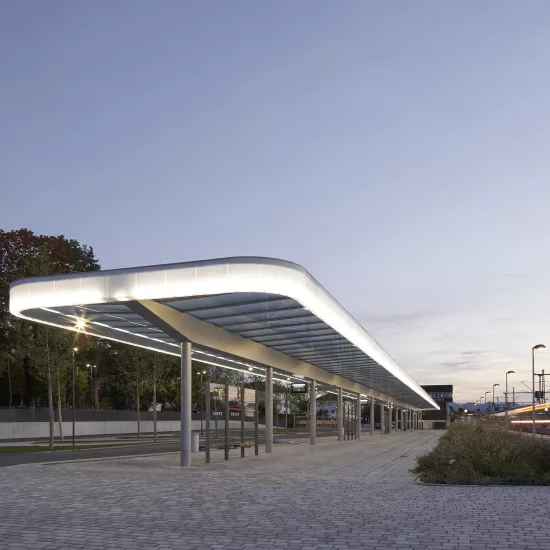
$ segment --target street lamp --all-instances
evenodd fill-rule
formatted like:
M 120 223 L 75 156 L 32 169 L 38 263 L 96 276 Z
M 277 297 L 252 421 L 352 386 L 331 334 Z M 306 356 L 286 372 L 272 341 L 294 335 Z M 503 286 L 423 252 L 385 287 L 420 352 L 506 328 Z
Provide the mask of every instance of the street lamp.
M 536 437 L 536 415 L 535 394 L 535 350 L 540 349 L 544 349 L 546 346 L 543 344 L 540 344 L 533 346 L 532 351 L 532 433 L 533 437 Z
M 94 369 L 98 368 L 97 367 L 96 365 L 87 364 L 86 366 L 90 368 L 90 402 L 91 410 L 93 410 L 93 385 Z
M 512 370 L 506 372 L 506 383 L 505 404 L 505 427 L 508 431 L 508 380 L 508 376 L 509 374 L 513 374 L 516 372 Z
M 201 425 L 200 432 L 201 438 L 203 434 L 203 394 L 202 396 L 203 390 L 203 375 L 206 374 L 206 370 L 202 370 L 204 371 L 199 372 L 200 378 L 200 419 Z
M 495 384 L 493 384 L 493 397 L 492 404 L 491 409 L 492 407 L 492 414 L 494 418 L 495 408 L 495 399 L 494 395 L 495 387 L 500 385 L 497 383 Z
M 75 353 L 78 352 L 78 348 L 74 347 L 72 350 L 72 433 L 73 451 L 75 447 L 75 426 L 76 422 L 75 401 Z
M 486 391 L 485 394 L 485 418 L 487 415 L 487 394 L 490 394 L 490 391 Z

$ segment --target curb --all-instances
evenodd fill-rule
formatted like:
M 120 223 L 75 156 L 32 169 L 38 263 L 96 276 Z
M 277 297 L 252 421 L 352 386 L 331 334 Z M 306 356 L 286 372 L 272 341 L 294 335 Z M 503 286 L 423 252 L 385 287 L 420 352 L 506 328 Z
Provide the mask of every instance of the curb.
M 549 487 L 546 485 L 528 485 L 496 484 L 475 485 L 469 484 L 453 484 L 431 483 L 427 483 L 420 480 L 420 478 L 415 478 L 414 482 L 418 485 L 429 487 L 467 488 L 480 488 L 480 489 L 489 487 L 506 488 L 532 488 Z
M 126 459 L 147 457 L 164 456 L 170 455 L 178 453 L 178 451 L 171 451 L 173 452 L 156 453 L 136 455 L 127 455 L 112 457 L 82 458 L 58 461 L 33 462 L 7 465 L 2 468 L 12 468 L 30 466 L 52 466 L 66 464 L 88 462 L 105 461 Z M 51 451 L 47 451 L 45 452 L 52 453 Z

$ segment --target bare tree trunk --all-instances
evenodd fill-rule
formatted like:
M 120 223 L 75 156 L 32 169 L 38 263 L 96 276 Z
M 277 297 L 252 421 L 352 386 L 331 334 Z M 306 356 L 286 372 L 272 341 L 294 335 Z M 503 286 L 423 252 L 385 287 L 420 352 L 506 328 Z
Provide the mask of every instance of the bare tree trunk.
M 60 384 L 59 367 L 57 367 L 57 387 L 58 399 L 57 406 L 58 420 L 60 437 L 62 444 L 64 441 L 63 431 L 62 414 L 62 401 L 61 397 Z
M 7 364 L 8 379 L 9 391 L 9 408 L 11 412 L 12 406 L 12 391 L 11 374 L 10 359 L 8 355 Z
M 154 443 L 158 443 L 157 434 L 157 409 L 156 386 L 156 361 L 153 366 L 153 411 L 154 433 Z
M 99 410 L 99 379 L 97 374 L 97 370 L 98 368 L 96 367 L 95 372 L 96 370 L 93 380 L 94 405 L 96 410 Z
M 285 410 L 285 433 L 289 432 L 288 431 L 288 389 L 287 392 L 285 396 L 286 397 Z
M 52 386 L 50 364 L 49 344 L 48 335 L 48 330 L 46 327 L 46 348 L 47 370 L 47 378 L 48 400 L 49 422 L 49 450 L 52 451 L 54 450 L 54 420 L 53 403 Z
M 139 364 L 137 365 L 136 376 L 136 398 L 137 420 L 137 436 L 139 439 L 141 434 L 140 431 L 140 414 L 139 385 Z

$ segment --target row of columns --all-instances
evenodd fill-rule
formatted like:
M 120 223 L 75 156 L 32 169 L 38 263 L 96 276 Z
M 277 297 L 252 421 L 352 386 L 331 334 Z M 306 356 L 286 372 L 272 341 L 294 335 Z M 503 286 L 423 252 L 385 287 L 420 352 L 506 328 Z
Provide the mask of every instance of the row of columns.
M 181 450 L 180 465 L 186 467 L 191 466 L 192 454 L 191 436 L 192 430 L 192 405 L 191 401 L 192 373 L 192 343 L 187 341 L 181 343 L 181 383 L 180 387 L 181 411 Z M 386 403 L 380 402 L 381 433 L 386 434 L 385 417 L 385 408 L 388 408 L 388 433 L 392 432 L 392 417 L 395 416 L 396 429 L 409 429 L 414 430 L 419 428 L 419 416 L 417 412 L 407 409 L 400 409 L 393 404 L 393 415 L 391 402 Z M 265 453 L 272 453 L 273 449 L 273 367 L 266 366 L 265 415 Z M 310 443 L 313 447 L 316 443 L 317 409 L 316 400 L 317 396 L 316 380 L 310 380 L 310 401 L 309 405 L 310 419 Z M 338 441 L 344 441 L 344 418 L 343 395 L 342 389 L 338 387 L 337 422 Z M 357 410 L 356 419 L 356 438 L 361 439 L 361 395 L 357 392 L 356 397 Z M 374 399 L 370 398 L 370 436 L 374 435 L 374 427 L 375 405 Z

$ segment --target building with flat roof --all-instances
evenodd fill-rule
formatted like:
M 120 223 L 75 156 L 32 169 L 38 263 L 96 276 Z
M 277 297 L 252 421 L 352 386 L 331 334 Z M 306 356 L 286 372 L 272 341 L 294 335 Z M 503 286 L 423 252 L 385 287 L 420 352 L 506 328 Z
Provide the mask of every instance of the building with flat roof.
M 439 410 L 426 410 L 422 412 L 422 422 L 424 428 L 435 429 L 445 429 L 449 427 L 450 421 L 450 409 L 449 405 L 453 400 L 453 385 L 423 385 L 421 386 L 432 399 L 436 402 L 439 407 Z

